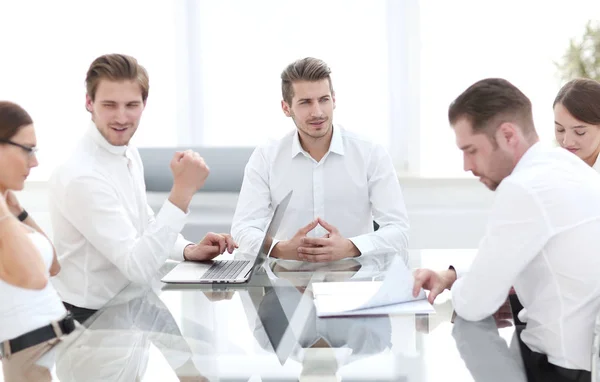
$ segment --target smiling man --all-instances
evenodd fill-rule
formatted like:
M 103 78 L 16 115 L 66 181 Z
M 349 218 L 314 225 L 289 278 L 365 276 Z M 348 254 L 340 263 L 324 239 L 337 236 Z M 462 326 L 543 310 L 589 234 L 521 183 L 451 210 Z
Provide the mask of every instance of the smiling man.
M 293 62 L 281 74 L 283 99 L 281 104 L 284 114 L 292 119 L 296 128 L 279 140 L 257 148 L 252 155 L 246 167 L 243 183 L 232 225 L 232 235 L 243 249 L 254 252 L 258 249 L 269 217 L 275 207 L 289 191 L 293 189 L 293 195 L 271 251 L 271 257 L 314 262 L 325 262 L 363 255 L 386 249 L 405 254 L 404 250 L 407 246 L 409 224 L 401 190 L 390 156 L 383 147 L 333 124 L 333 114 L 336 104 L 329 68 L 322 60 L 310 57 Z M 381 227 L 374 232 L 373 220 Z M 371 126 L 360 126 L 367 133 Z
M 148 72 L 132 57 L 118 54 L 100 56 L 91 64 L 86 77 L 86 109 L 91 115 L 91 123 L 82 140 L 68 160 L 56 170 L 50 181 L 50 210 L 54 232 L 54 241 L 63 271 L 53 282 L 67 307 L 81 323 L 111 299 L 130 282 L 148 283 L 168 258 L 176 260 L 208 260 L 228 250 L 232 252 L 235 245 L 229 235 L 208 234 L 198 245 L 186 241 L 179 233 L 184 226 L 189 204 L 195 192 L 201 188 L 209 174 L 209 169 L 199 154 L 190 150 L 176 153 L 170 164 L 174 182 L 169 196 L 156 216 L 147 204 L 142 163 L 138 151 L 129 144 L 139 125 L 149 92 Z

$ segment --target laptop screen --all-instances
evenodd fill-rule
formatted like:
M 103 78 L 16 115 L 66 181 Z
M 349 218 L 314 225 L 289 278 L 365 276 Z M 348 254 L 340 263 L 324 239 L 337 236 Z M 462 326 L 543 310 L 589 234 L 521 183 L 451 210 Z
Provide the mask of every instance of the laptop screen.
M 297 345 L 297 340 L 289 319 L 277 295 L 275 288 L 272 286 L 264 288 L 264 296 L 257 307 L 257 315 L 261 325 L 254 330 L 263 330 L 267 338 L 281 365 L 283 365 Z
M 290 191 L 276 207 L 272 218 L 266 231 L 265 236 L 260 247 L 252 270 L 251 275 L 259 269 L 264 263 L 266 261 L 273 242 L 274 237 L 279 228 L 294 191 Z

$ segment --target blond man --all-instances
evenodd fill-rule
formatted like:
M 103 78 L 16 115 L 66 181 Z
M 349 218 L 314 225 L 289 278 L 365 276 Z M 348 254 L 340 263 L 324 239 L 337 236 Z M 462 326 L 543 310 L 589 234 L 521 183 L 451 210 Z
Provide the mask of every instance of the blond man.
M 235 245 L 229 235 L 209 234 L 197 244 L 190 243 L 179 234 L 183 228 L 192 196 L 202 187 L 209 174 L 209 169 L 199 154 L 189 150 L 175 153 L 169 166 L 175 180 L 169 196 L 156 216 L 147 204 L 142 162 L 137 149 L 129 143 L 138 128 L 149 93 L 149 79 L 146 70 L 132 57 L 120 54 L 110 54 L 99 57 L 91 64 L 86 77 L 86 108 L 91 116 L 90 125 L 81 141 L 68 160 L 55 171 L 50 182 L 50 209 L 54 232 L 54 242 L 64 271 L 53 282 L 67 307 L 81 323 L 111 299 L 130 282 L 148 283 L 166 260 L 209 260 L 227 250 L 232 251 Z

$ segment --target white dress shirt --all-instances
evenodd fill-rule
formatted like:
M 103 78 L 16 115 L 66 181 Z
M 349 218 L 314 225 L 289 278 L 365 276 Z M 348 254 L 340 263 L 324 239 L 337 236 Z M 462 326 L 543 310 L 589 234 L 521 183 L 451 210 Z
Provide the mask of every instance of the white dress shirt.
M 275 206 L 293 189 L 293 194 L 275 240 L 290 240 L 299 229 L 320 217 L 338 229 L 343 237 L 350 239 L 363 255 L 384 248 L 390 248 L 406 254 L 409 224 L 401 190 L 390 156 L 383 147 L 362 138 L 335 125 L 329 150 L 318 163 L 301 146 L 298 135 L 295 129 L 280 140 L 272 142 L 255 150 L 246 166 L 244 178 L 232 224 L 232 236 L 239 246 L 249 252 L 256 253 L 264 235 L 264 231 Z M 308 236 L 322 238 L 328 231 L 318 225 Z M 379 231 L 373 232 L 373 219 L 380 225 Z
M 71 157 L 55 171 L 50 181 L 50 210 L 54 233 L 54 241 L 62 270 L 52 281 L 64 301 L 76 306 L 91 309 L 99 309 L 118 293 L 130 282 L 147 283 L 167 259 L 183 260 L 183 250 L 189 243 L 179 233 L 185 224 L 186 214 L 167 200 L 156 217 L 147 203 L 142 162 L 137 149 L 131 146 L 113 146 L 108 143 L 93 123 Z
M 599 155 L 596 160 L 593 166 L 594 170 L 596 170 L 599 174 L 600 172 L 600 155 Z
M 510 175 L 503 180 L 497 189 L 486 232 L 469 272 L 455 282 L 452 288 L 453 305 L 457 313 L 466 320 L 480 320 L 494 313 L 506 299 L 512 285 L 527 312 L 527 326 L 520 336 L 530 349 L 547 355 L 550 363 L 567 368 L 590 370 L 593 325 L 600 308 L 600 257 L 598 253 L 600 246 L 600 175 L 576 156 L 561 148 L 547 148 L 538 142 L 526 152 Z
M 15 338 L 36 329 L 49 325 L 52 321 L 56 321 L 65 317 L 66 310 L 57 293 L 50 282 L 41 290 L 26 289 L 9 284 L 0 279 L 0 344 L 4 341 Z M 50 277 L 49 271 L 51 267 L 53 258 L 53 247 L 47 238 L 37 232 L 33 232 L 28 235 L 38 250 L 45 264 L 48 278 Z

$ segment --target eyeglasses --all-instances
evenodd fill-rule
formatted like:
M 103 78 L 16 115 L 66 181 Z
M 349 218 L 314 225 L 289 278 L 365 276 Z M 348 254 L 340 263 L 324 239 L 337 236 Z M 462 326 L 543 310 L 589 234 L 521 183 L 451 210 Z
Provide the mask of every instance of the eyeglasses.
M 36 147 L 30 147 L 8 140 L 0 140 L 0 143 L 12 145 L 20 148 L 25 151 L 27 155 L 31 158 L 37 154 L 39 149 Z

